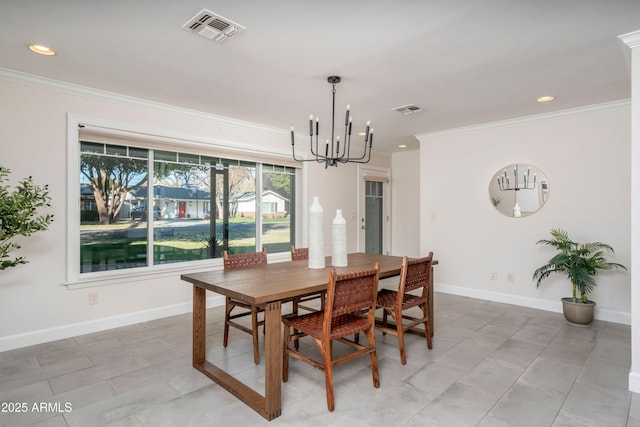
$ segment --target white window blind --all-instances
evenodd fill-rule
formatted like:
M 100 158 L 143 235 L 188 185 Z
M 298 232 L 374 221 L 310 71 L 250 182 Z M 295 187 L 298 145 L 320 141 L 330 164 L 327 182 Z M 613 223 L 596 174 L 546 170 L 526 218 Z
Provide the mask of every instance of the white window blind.
M 207 141 L 196 141 L 186 138 L 172 136 L 156 135 L 81 124 L 79 128 L 79 140 L 83 141 L 104 143 L 118 145 L 124 145 L 155 149 L 159 148 L 164 149 L 178 150 L 184 152 L 228 159 L 258 163 L 272 163 L 292 168 L 300 168 L 300 163 L 285 155 L 271 152 L 254 147 L 248 147 L 232 146 L 214 143 Z

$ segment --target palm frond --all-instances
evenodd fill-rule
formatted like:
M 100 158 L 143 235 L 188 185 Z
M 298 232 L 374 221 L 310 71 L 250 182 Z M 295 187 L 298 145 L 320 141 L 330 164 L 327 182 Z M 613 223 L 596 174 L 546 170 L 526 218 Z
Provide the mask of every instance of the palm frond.
M 572 284 L 580 293 L 583 302 L 587 301 L 586 295 L 594 290 L 596 283 L 595 277 L 599 271 L 606 270 L 627 269 L 623 264 L 606 261 L 604 252 L 614 253 L 613 247 L 603 242 L 579 243 L 571 240 L 567 232 L 561 229 L 551 229 L 552 239 L 541 239 L 536 244 L 542 244 L 556 248 L 558 252 L 544 265 L 534 271 L 533 278 L 538 288 L 544 280 L 554 273 L 563 273 L 568 277 Z

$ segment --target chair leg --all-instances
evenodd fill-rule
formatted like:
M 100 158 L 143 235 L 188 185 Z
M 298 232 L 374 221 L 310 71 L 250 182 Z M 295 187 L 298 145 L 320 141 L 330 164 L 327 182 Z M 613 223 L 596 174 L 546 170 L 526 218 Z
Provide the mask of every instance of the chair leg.
M 299 304 L 298 298 L 295 298 L 292 303 L 292 315 L 297 317 L 299 308 L 298 306 Z M 299 348 L 299 340 L 295 338 L 294 342 L 294 346 L 297 351 Z M 294 329 L 294 334 L 297 334 L 298 331 Z
M 387 323 L 388 317 L 387 319 L 388 313 L 387 309 L 383 308 L 383 315 L 382 324 L 385 329 L 387 327 Z M 387 335 L 386 334 L 386 333 L 383 329 L 383 336 Z
M 357 331 L 354 335 L 354 337 L 353 341 L 357 344 L 359 344 L 360 337 L 360 333 L 358 332 Z M 358 314 L 362 314 L 361 312 Z
M 402 312 L 400 311 L 395 313 L 393 316 L 396 323 L 396 329 L 398 338 L 398 342 L 400 353 L 401 362 L 404 366 L 406 363 L 406 355 L 404 339 L 404 329 L 402 321 Z
M 282 378 L 283 382 L 287 382 L 288 380 L 289 360 L 289 356 L 288 352 L 290 340 L 290 327 L 286 325 L 284 326 L 283 347 L 283 357 Z
M 227 296 L 225 306 L 225 321 L 224 325 L 223 346 L 227 347 L 228 342 L 229 330 L 229 320 L 230 314 L 233 308 L 234 307 L 230 304 L 230 300 Z
M 331 341 L 322 346 L 322 354 L 324 365 L 325 383 L 326 391 L 327 407 L 329 411 L 334 411 L 334 389 L 333 384 L 332 365 L 331 350 L 332 344 L 331 346 Z
M 251 306 L 252 330 L 253 343 L 254 363 L 259 365 L 260 361 L 259 351 L 258 334 L 258 316 L 257 309 L 255 306 Z
M 370 357 L 372 370 L 372 374 L 373 384 L 375 388 L 379 388 L 380 385 L 379 374 L 377 356 L 376 352 L 375 339 L 375 327 L 370 327 L 366 332 L 367 338 L 369 342 L 369 346 L 373 346 L 373 350 L 370 354 Z
M 422 308 L 424 318 L 427 319 L 424 323 L 425 328 L 425 332 L 427 343 L 427 345 L 428 349 L 432 349 L 431 325 L 431 322 L 429 316 L 428 309 L 428 305 L 426 304 L 420 307 Z

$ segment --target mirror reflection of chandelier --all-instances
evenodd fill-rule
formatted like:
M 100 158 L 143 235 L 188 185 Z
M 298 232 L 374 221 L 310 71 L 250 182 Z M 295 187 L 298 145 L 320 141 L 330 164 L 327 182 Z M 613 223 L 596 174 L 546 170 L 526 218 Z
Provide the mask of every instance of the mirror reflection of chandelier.
M 513 169 L 513 183 L 510 179 L 506 169 L 504 169 L 503 173 L 496 177 L 500 191 L 517 191 L 525 189 L 536 189 L 537 173 L 534 172 L 532 181 L 531 176 L 531 168 L 527 167 L 527 172 L 522 175 L 523 179 L 519 182 L 518 175 L 518 165 L 516 164 Z
M 291 127 L 291 140 L 293 159 L 299 162 L 312 161 L 325 164 L 325 169 L 329 166 L 336 166 L 340 163 L 368 163 L 370 159 L 373 139 L 373 128 L 370 127 L 370 120 L 366 124 L 366 128 L 364 134 L 364 151 L 360 157 L 352 157 L 350 152 L 352 125 L 352 118 L 350 115 L 350 105 L 346 107 L 345 123 L 343 144 L 341 145 L 340 136 L 335 134 L 335 97 L 336 91 L 335 87 L 342 79 L 338 76 L 330 76 L 327 80 L 333 87 L 332 91 L 333 101 L 332 108 L 331 139 L 326 139 L 323 155 L 320 151 L 322 146 L 319 147 L 319 117 L 315 118 L 315 134 L 314 131 L 313 114 L 309 117 L 310 151 L 314 158 L 308 159 L 297 158 L 295 154 L 294 127 Z

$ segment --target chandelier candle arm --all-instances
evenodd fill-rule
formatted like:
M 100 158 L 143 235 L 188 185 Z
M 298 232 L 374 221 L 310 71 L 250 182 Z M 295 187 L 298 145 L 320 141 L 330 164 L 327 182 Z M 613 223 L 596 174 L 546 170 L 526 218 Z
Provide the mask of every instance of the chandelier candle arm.
M 312 154 L 317 155 L 316 153 L 319 153 L 319 139 L 319 117 L 316 117 L 316 128 L 315 133 L 316 139 L 315 152 L 314 154 L 313 147 L 313 141 L 311 138 L 311 143 L 310 145 Z
M 371 156 L 373 137 L 373 128 L 370 127 L 370 120 L 366 124 L 364 149 L 361 157 L 351 157 L 350 152 L 352 125 L 352 116 L 350 110 L 350 105 L 347 105 L 345 113 L 345 120 L 344 139 L 341 147 L 340 140 L 340 136 L 335 134 L 335 104 L 336 84 L 342 80 L 339 76 L 330 76 L 327 80 L 332 86 L 332 115 L 330 148 L 329 145 L 329 139 L 326 140 L 325 151 L 324 155 L 321 155 L 318 150 L 319 128 L 319 118 L 316 116 L 316 121 L 315 134 L 316 138 L 315 151 L 313 144 L 313 114 L 309 118 L 310 144 L 310 152 L 314 158 L 308 159 L 297 158 L 295 154 L 295 141 L 294 128 L 291 127 L 292 154 L 294 160 L 301 162 L 310 161 L 315 161 L 319 163 L 325 163 L 325 169 L 329 166 L 336 166 L 340 163 L 368 163 Z
M 497 181 L 498 185 L 500 191 L 514 191 L 535 189 L 537 182 L 537 173 L 534 172 L 533 177 L 533 182 L 531 182 L 531 177 L 530 168 L 528 168 L 526 173 L 523 173 L 523 185 L 521 186 L 518 179 L 518 168 L 516 165 L 513 172 L 514 178 L 514 182 L 512 187 L 506 168 L 501 175 L 496 176 Z M 371 134 L 371 138 L 373 137 Z

